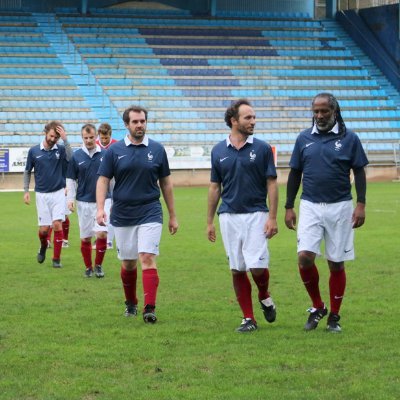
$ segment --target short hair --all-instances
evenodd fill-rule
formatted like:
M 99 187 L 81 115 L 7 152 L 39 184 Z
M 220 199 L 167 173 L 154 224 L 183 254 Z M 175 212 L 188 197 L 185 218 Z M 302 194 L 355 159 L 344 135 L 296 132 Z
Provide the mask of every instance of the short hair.
M 98 130 L 98 134 L 102 134 L 111 136 L 112 134 L 112 128 L 110 124 L 107 123 L 103 123 L 99 126 Z
M 93 130 L 96 134 L 96 128 L 93 124 L 89 123 L 88 123 L 84 125 L 83 125 L 81 129 L 81 133 L 85 132 L 87 133 L 91 133 Z
M 243 98 L 236 101 L 232 102 L 230 106 L 226 110 L 224 119 L 228 127 L 232 128 L 231 118 L 235 118 L 237 121 L 239 114 L 239 109 L 241 105 L 246 105 L 251 107 L 251 104 L 247 99 Z
M 51 131 L 49 130 L 54 130 L 54 132 L 58 135 L 59 135 L 57 131 L 56 130 L 57 126 L 59 126 L 63 127 L 62 123 L 60 121 L 54 120 L 45 125 L 44 129 L 44 133 L 46 134 Z
M 134 112 L 139 113 L 143 112 L 145 115 L 145 119 L 147 122 L 148 110 L 143 107 L 136 105 L 132 105 L 132 106 L 125 110 L 122 118 L 125 124 L 129 124 L 130 119 L 129 117 L 129 113 L 133 111 Z

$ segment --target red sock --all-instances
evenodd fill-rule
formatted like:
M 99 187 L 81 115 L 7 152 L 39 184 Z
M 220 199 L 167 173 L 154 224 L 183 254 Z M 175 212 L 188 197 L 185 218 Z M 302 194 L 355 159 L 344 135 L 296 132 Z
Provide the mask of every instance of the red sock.
M 269 281 L 269 271 L 268 269 L 264 269 L 262 274 L 260 275 L 256 275 L 252 273 L 252 277 L 258 288 L 258 298 L 260 301 L 270 297 L 270 295 L 268 291 Z
M 339 312 L 344 295 L 346 284 L 346 274 L 344 269 L 339 271 L 330 271 L 329 287 L 330 289 L 330 305 L 332 313 L 339 314 Z
M 318 270 L 315 264 L 311 268 L 305 269 L 299 268 L 300 275 L 306 289 L 312 301 L 314 308 L 323 308 L 324 304 L 321 299 L 319 287 L 319 275 Z
M 156 306 L 156 301 L 157 291 L 159 283 L 159 278 L 157 269 L 147 269 L 142 271 L 142 279 L 144 295 L 144 305 L 149 305 Z
M 42 233 L 41 234 L 40 229 L 38 234 L 41 246 L 42 247 L 46 247 L 47 249 L 47 237 L 48 237 L 47 233 Z
M 120 274 L 122 282 L 126 300 L 134 304 L 137 304 L 138 302 L 136 295 L 137 270 L 136 268 L 133 270 L 129 271 L 121 267 L 121 272 Z
M 51 236 L 53 228 L 51 227 L 50 226 L 47 234 L 47 239 L 46 239 L 50 244 L 51 242 Z M 47 246 L 47 241 L 46 244 Z
M 96 250 L 95 261 L 95 265 L 102 265 L 107 248 L 107 238 L 97 238 L 96 241 Z
M 251 290 L 251 284 L 246 272 L 240 273 L 232 274 L 234 290 L 240 307 L 243 313 L 244 318 L 250 318 L 255 321 L 252 304 Z
M 62 244 L 63 240 L 63 234 L 62 230 L 58 231 L 54 231 L 53 246 L 54 246 L 53 253 L 53 259 L 55 259 L 59 260 L 61 255 Z
M 63 238 L 64 240 L 68 240 L 69 235 L 69 231 L 70 221 L 68 217 L 69 216 L 65 216 L 65 220 L 63 223 L 62 221 Z
M 81 240 L 81 252 L 84 262 L 86 268 L 91 268 L 92 270 L 92 248 L 91 241 L 87 241 Z

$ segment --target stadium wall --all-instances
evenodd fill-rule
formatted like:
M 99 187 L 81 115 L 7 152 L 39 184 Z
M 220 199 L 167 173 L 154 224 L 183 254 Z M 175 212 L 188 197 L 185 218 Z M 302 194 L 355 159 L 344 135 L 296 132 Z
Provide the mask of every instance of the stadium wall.
M 364 9 L 359 10 L 359 15 L 374 34 L 385 49 L 397 63 L 397 65 L 400 65 L 400 49 L 399 16 L 399 4 L 395 4 L 391 5 Z
M 388 52 L 385 46 L 381 41 L 371 30 L 359 13 L 354 10 L 340 11 L 336 14 L 336 18 L 348 33 L 373 61 L 386 76 L 397 90 L 400 90 L 400 70 L 398 62 L 395 61 L 394 49 L 400 45 L 399 39 L 395 36 L 397 27 L 397 36 L 399 28 L 398 21 L 391 21 L 394 25 L 381 30 L 384 32 L 392 30 L 394 35 L 382 34 L 381 36 L 386 38 L 386 41 L 391 42 L 392 53 Z M 381 19 L 377 19 L 381 22 L 376 22 L 377 27 L 380 23 L 383 27 L 387 22 Z

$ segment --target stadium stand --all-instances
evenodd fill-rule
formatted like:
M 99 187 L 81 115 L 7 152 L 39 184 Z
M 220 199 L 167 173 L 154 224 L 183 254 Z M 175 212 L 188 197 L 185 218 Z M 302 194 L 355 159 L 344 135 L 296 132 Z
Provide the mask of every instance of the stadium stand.
M 222 115 L 231 99 L 248 96 L 257 110 L 257 135 L 277 146 L 280 153 L 290 153 L 297 134 L 311 123 L 310 100 L 318 92 L 329 91 L 339 98 L 347 126 L 357 131 L 368 152 L 393 152 L 400 140 L 400 118 L 398 106 L 385 89 L 355 55 L 345 39 L 336 34 L 335 27 L 299 14 L 257 14 L 245 16 L 226 14 L 213 18 L 190 16 L 187 10 L 129 10 L 92 8 L 89 15 L 79 15 L 75 10 L 61 9 L 55 14 L 42 16 L 22 13 L 0 17 L 0 106 L 0 141 L 20 145 L 30 144 L 42 130 L 44 120 L 61 119 L 72 134 L 73 140 L 79 143 L 79 129 L 83 122 L 112 122 L 117 138 L 126 132 L 120 120 L 121 112 L 132 103 L 142 104 L 149 109 L 149 131 L 163 143 L 215 143 L 227 134 Z

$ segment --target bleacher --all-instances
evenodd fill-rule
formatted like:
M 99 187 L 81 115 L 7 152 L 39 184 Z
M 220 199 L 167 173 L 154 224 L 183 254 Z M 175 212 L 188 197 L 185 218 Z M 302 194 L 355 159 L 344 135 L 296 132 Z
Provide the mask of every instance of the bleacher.
M 192 17 L 184 10 L 135 11 L 116 9 L 90 9 L 91 16 L 84 16 L 65 8 L 58 12 L 56 17 L 71 44 L 71 51 L 76 51 L 94 76 L 98 85 L 121 115 L 124 109 L 133 103 L 141 104 L 149 109 L 148 133 L 165 144 L 212 144 L 226 136 L 228 130 L 223 121 L 224 111 L 231 100 L 246 96 L 254 104 L 257 115 L 256 135 L 276 146 L 281 154 L 291 153 L 297 133 L 311 124 L 310 102 L 317 92 L 331 91 L 339 100 L 346 125 L 358 133 L 368 152 L 389 152 L 400 145 L 400 116 L 398 106 L 336 36 L 324 28 L 320 22 L 303 15 L 250 15 L 246 18 L 220 14 L 220 18 Z M 51 119 L 61 119 L 78 143 L 80 127 L 85 122 L 107 122 L 89 106 L 58 58 L 38 31 L 32 15 L 22 14 L 0 17 L 0 144 L 26 145 L 36 142 L 45 122 Z M 116 129 L 116 137 L 122 137 L 124 130 Z

